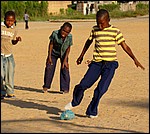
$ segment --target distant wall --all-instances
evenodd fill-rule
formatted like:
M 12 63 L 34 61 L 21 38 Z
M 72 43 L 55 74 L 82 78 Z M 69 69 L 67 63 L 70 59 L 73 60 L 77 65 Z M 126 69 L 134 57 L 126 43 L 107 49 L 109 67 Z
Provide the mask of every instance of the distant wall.
M 60 9 L 63 8 L 64 8 L 64 10 L 68 8 L 68 5 L 72 4 L 71 1 L 48 1 L 48 5 L 49 3 L 48 8 L 48 13 L 59 14 L 60 13 Z
M 92 14 L 96 14 L 94 13 L 98 11 L 97 10 L 98 5 L 109 4 L 113 4 L 111 3 L 117 4 L 117 1 L 98 1 L 100 2 L 89 1 L 85 3 L 86 2 L 80 1 L 82 2 L 78 2 L 77 7 L 77 11 L 79 11 L 83 13 L 85 16 L 86 12 L 86 7 L 88 3 L 90 7 L 91 4 L 94 4 L 94 8 L 92 12 Z M 136 5 L 140 2 L 138 1 L 130 1 L 126 3 L 120 3 L 120 10 L 123 11 L 130 11 L 128 10 L 132 11 L 135 11 L 136 9 Z M 149 1 L 139 1 L 144 4 L 149 4 Z
M 149 1 L 134 1 L 136 2 L 132 1 L 127 2 L 129 3 L 121 3 L 120 8 L 120 10 L 125 11 L 129 11 L 130 10 L 135 11 L 136 9 L 136 5 L 140 2 L 144 4 L 149 4 Z
M 126 3 L 121 3 L 120 6 L 120 10 L 123 11 L 130 11 L 128 10 L 135 11 L 136 9 L 136 4 L 138 3 L 134 2 L 130 2 Z

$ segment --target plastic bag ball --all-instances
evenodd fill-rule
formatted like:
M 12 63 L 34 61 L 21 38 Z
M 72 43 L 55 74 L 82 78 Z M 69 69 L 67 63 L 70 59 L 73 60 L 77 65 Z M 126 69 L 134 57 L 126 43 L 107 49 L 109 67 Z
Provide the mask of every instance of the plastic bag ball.
M 70 110 L 68 110 L 64 111 L 60 116 L 60 119 L 63 120 L 70 120 L 75 118 L 75 114 Z

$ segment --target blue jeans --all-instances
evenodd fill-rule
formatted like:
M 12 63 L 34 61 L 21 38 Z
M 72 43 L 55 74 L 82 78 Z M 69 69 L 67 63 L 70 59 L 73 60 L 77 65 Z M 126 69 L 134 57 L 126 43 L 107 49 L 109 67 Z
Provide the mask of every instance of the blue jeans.
M 47 64 L 45 68 L 44 81 L 43 89 L 44 88 L 48 88 L 48 90 L 51 86 L 55 71 L 56 65 L 58 59 L 59 57 L 61 62 L 61 67 L 62 65 L 64 58 L 64 57 L 61 58 L 58 56 L 56 56 L 52 55 L 52 59 L 53 65 Z M 63 68 L 62 70 L 62 67 L 60 69 L 60 91 L 64 91 L 69 92 L 70 84 L 70 76 L 69 69 Z
M 72 106 L 76 106 L 80 104 L 82 100 L 84 95 L 84 91 L 91 87 L 98 79 L 99 77 L 100 79 L 100 80 L 97 86 L 94 91 L 93 97 L 86 111 L 87 116 L 88 115 L 92 115 L 96 116 L 98 112 L 98 105 L 100 100 L 103 95 L 107 90 L 109 86 L 114 75 L 115 71 L 118 67 L 118 62 L 116 61 L 102 61 L 100 62 L 92 62 L 89 66 L 88 70 L 87 71 L 83 78 L 79 84 L 75 86 L 73 93 Z M 101 75 L 101 79 L 100 77 Z
M 14 75 L 15 63 L 13 55 L 12 55 L 8 57 L 2 56 L 1 54 L 1 95 L 6 95 L 6 94 L 10 95 L 14 94 Z

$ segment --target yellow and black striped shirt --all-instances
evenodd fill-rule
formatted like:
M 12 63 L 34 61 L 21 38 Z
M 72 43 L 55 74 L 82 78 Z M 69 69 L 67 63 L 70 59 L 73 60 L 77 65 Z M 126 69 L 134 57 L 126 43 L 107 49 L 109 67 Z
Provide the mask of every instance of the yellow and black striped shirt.
M 122 41 L 126 41 L 125 40 L 122 34 L 119 29 L 112 25 L 110 27 L 106 28 L 105 28 L 102 30 L 98 29 L 100 28 L 96 26 L 93 26 L 93 28 L 90 34 L 89 40 L 95 39 L 95 46 L 93 54 L 93 61 L 98 62 L 103 60 L 108 61 L 113 61 L 117 60 L 117 55 L 115 46 L 116 44 L 120 44 Z

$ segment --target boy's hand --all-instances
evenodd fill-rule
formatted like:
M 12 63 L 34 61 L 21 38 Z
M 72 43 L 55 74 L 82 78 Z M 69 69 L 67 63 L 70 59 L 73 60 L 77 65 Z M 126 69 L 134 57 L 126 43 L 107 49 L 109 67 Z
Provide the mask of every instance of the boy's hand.
M 88 60 L 84 63 L 87 64 L 89 65 L 92 61 L 93 60 Z
M 64 61 L 62 65 L 62 69 L 67 68 L 65 69 L 69 69 L 69 65 L 68 62 Z
M 15 45 L 19 42 L 17 41 L 21 41 L 21 37 L 16 37 L 16 40 L 12 40 L 12 44 Z
M 21 37 L 16 37 L 16 41 L 21 41 Z
M 77 65 L 81 64 L 81 63 L 83 59 L 84 58 L 80 56 L 77 60 L 77 62 L 76 60 Z
M 145 69 L 136 58 L 134 61 L 134 62 L 136 66 L 141 68 L 141 69 L 145 70 Z
M 50 65 L 54 65 L 53 64 L 52 60 L 50 56 L 48 56 L 46 62 L 47 65 L 49 63 Z

